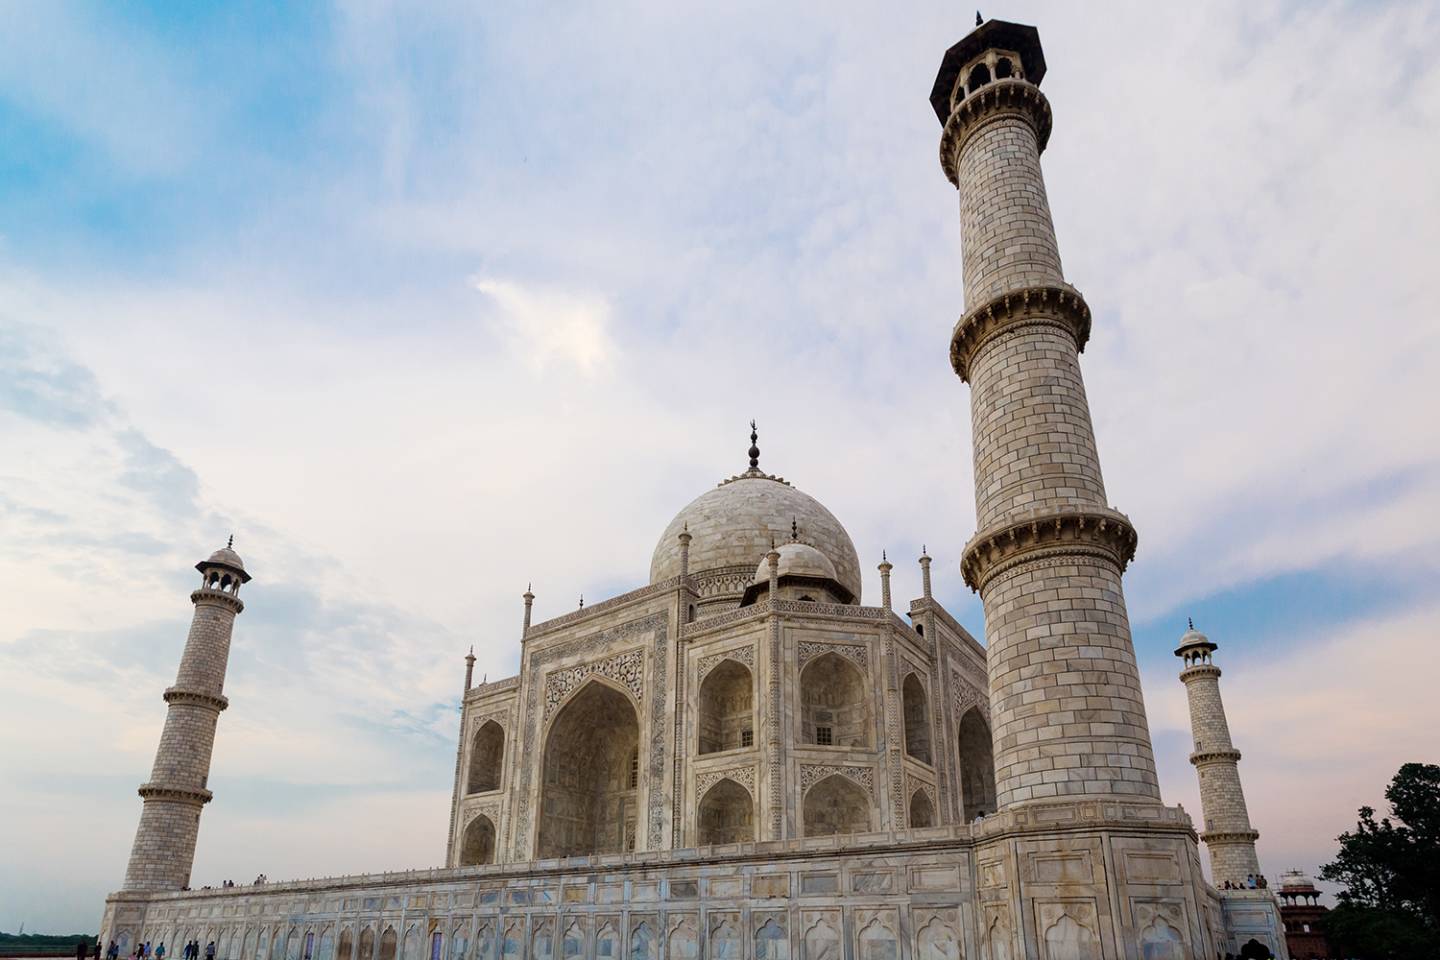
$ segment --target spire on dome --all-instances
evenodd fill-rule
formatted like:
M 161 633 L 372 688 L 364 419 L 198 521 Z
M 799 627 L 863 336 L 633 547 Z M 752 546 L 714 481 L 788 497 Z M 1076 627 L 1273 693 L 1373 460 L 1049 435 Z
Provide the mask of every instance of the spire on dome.
M 757 445 L 758 439 L 758 435 L 756 426 L 756 422 L 753 418 L 750 423 L 751 429 L 750 440 L 751 444 L 748 451 L 749 461 L 749 469 L 752 471 L 758 471 L 759 456 L 760 452 Z
M 798 531 L 798 522 L 796 517 L 792 516 L 791 533 L 791 542 L 799 542 Z
M 233 549 L 233 542 L 234 538 L 233 533 L 229 535 L 227 542 L 227 549 Z

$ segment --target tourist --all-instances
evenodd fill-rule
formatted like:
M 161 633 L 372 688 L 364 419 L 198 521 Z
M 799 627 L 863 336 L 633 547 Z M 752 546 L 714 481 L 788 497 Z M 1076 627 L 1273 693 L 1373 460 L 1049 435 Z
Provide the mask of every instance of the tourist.
M 157 947 L 155 953 L 156 960 L 164 960 L 167 951 L 166 950 L 165 944 L 162 940 Z
M 76 960 L 86 960 L 89 949 L 87 944 L 82 940 L 76 942 Z
M 119 950 L 117 942 L 112 939 L 106 951 L 106 956 L 107 960 L 118 960 Z
M 1246 885 L 1248 889 L 1256 889 L 1256 880 L 1254 874 L 1248 874 L 1247 877 L 1247 881 Z
M 205 949 L 205 956 L 206 960 L 215 960 L 215 956 L 216 946 L 214 941 L 212 940 L 207 945 Z M 198 946 L 198 940 L 197 942 L 197 948 Z

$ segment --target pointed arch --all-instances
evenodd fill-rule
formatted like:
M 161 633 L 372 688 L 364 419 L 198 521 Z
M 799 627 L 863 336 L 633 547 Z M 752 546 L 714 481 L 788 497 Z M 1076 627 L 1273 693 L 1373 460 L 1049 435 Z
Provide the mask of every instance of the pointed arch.
M 922 788 L 917 788 L 912 795 L 909 804 L 909 826 L 913 829 L 930 827 L 935 825 L 934 809 L 927 792 Z
M 245 934 L 240 952 L 240 960 L 253 960 L 259 956 L 256 950 L 256 932 L 252 929 Z
M 789 946 L 786 931 L 774 918 L 767 918 L 754 934 L 755 960 L 789 960 Z
M 648 922 L 642 920 L 634 925 L 631 931 L 630 940 L 629 960 L 655 960 L 656 955 L 655 934 Z
M 1095 960 L 1096 955 L 1094 935 L 1088 928 L 1066 913 L 1059 916 L 1046 930 L 1044 936 L 1047 952 L 1047 957 L 1051 960 Z
M 831 924 L 824 919 L 818 919 L 806 929 L 803 939 L 804 956 L 800 960 L 841 960 L 841 946 L 839 934 Z
M 335 935 L 333 926 L 326 926 L 321 934 L 315 960 L 335 960 Z
M 472 794 L 492 791 L 500 789 L 502 782 L 505 734 L 503 728 L 494 720 L 487 720 L 475 733 L 472 738 L 467 778 L 467 793 Z
M 496 832 L 494 824 L 485 814 L 479 814 L 467 825 L 464 831 L 460 856 L 460 866 L 468 866 L 493 863 L 496 849 Z
M 584 934 L 578 922 L 572 921 L 564 930 L 561 937 L 561 955 L 564 960 L 577 960 L 583 956 L 585 939 Z
M 554 936 L 552 920 L 546 919 L 538 922 L 533 930 L 530 960 L 553 960 L 554 954 Z
M 1140 933 L 1141 960 L 1187 960 L 1183 938 L 1180 932 L 1162 917 L 1156 916 Z
M 467 960 L 470 953 L 471 942 L 467 927 L 463 924 L 458 924 L 452 928 L 449 940 L 449 954 L 450 960 Z
M 805 795 L 803 805 L 803 825 L 805 837 L 861 833 L 871 829 L 871 806 L 869 794 L 851 779 L 835 774 L 818 781 Z
M 595 960 L 619 960 L 620 951 L 618 934 L 614 926 L 608 921 L 602 921 L 596 935 L 595 945 Z
M 954 928 L 938 917 L 934 917 L 923 925 L 917 937 L 917 952 L 915 960 L 962 960 L 959 939 Z
M 700 685 L 698 719 L 698 753 L 704 754 L 748 746 L 753 742 L 753 675 L 747 667 L 735 660 L 726 658 L 710 671 Z
M 387 926 L 380 938 L 378 956 L 378 960 L 396 960 L 398 939 L 395 929 L 391 926 Z
M 867 694 L 865 676 L 854 663 L 830 650 L 805 664 L 800 675 L 802 718 L 802 741 L 809 744 L 865 748 L 870 746 L 872 722 L 870 712 L 870 698 Z
M 688 918 L 678 923 L 671 928 L 667 941 L 667 960 L 695 960 L 698 956 L 698 936 L 693 922 Z
M 857 953 L 857 960 L 898 960 L 898 941 L 893 931 L 877 917 L 863 927 L 858 937 L 859 949 Z
M 410 925 L 406 931 L 403 942 L 402 960 L 425 960 L 423 934 L 417 925 Z
M 520 960 L 523 950 L 523 922 L 516 920 L 505 925 L 503 938 L 501 944 L 501 951 L 503 960 Z
M 352 930 L 347 924 L 340 929 L 335 960 L 352 960 L 354 944 L 354 936 Z
M 536 848 L 538 858 L 573 856 L 625 852 L 628 837 L 634 837 L 638 808 L 638 777 L 630 779 L 630 757 L 638 751 L 639 725 L 636 709 L 628 696 L 601 678 L 592 677 L 558 710 L 546 736 L 542 765 L 541 807 Z
M 977 817 L 995 813 L 997 798 L 991 731 L 978 706 L 970 709 L 962 716 L 958 728 L 959 770 L 965 821 L 969 822 Z
M 706 793 L 699 806 L 697 814 L 697 841 L 698 845 L 724 844 L 754 842 L 755 838 L 754 817 L 754 802 L 750 793 L 741 785 L 727 777 L 714 784 Z
M 743 949 L 742 929 L 732 919 L 726 918 L 712 928 L 710 938 L 709 960 L 740 960 Z
M 902 701 L 904 724 L 904 746 L 907 755 L 926 764 L 932 764 L 931 741 L 930 732 L 931 728 L 927 694 L 916 673 L 910 672 L 902 683 Z
M 359 940 L 359 955 L 356 960 L 374 960 L 375 956 L 376 938 L 375 933 L 372 927 L 366 926 L 362 931 Z

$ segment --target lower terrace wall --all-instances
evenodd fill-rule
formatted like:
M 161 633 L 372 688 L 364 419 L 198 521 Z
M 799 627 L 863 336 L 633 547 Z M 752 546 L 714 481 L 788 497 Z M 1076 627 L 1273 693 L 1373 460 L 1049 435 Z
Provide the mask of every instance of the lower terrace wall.
M 1138 956 L 1143 932 L 1127 904 L 1167 905 L 1174 930 L 1191 950 L 1175 957 L 1212 956 L 1212 936 L 1203 917 L 1213 895 L 1199 878 L 1193 830 L 1182 810 L 1078 803 L 1058 806 L 1048 815 L 1001 813 L 971 825 L 790 841 L 398 873 L 161 894 L 115 894 L 107 901 L 101 936 L 116 940 L 126 956 L 138 937 L 173 954 L 187 941 L 216 942 L 218 960 L 793 960 L 1005 960 L 1033 956 L 1063 960 L 1049 941 L 1057 909 L 1093 926 L 1093 936 L 1077 935 L 1078 960 Z M 1166 862 L 1166 886 L 1138 888 L 1108 867 L 1142 849 Z

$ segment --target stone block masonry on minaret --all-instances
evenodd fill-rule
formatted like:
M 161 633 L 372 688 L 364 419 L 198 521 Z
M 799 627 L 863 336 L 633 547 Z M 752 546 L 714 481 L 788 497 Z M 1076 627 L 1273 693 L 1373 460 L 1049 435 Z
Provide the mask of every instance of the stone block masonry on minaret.
M 213 797 L 207 786 L 216 726 L 220 712 L 228 706 L 223 690 L 234 620 L 244 607 L 238 596 L 239 587 L 250 580 L 238 555 L 227 545 L 196 566 L 203 576 L 201 586 L 190 594 L 195 610 L 175 684 L 164 692 L 168 711 L 150 780 L 138 789 L 144 803 L 123 886 L 126 891 L 176 891 L 189 885 L 202 807 Z
M 1035 28 L 990 20 L 947 52 L 930 99 L 944 127 L 941 166 L 959 192 L 966 311 L 954 329 L 950 351 L 953 368 L 971 387 L 977 532 L 966 548 L 961 567 L 968 584 L 981 594 L 985 613 L 998 802 L 1001 809 L 1030 801 L 1080 796 L 1158 801 L 1158 785 L 1121 583 L 1122 574 L 1135 549 L 1136 535 L 1126 517 L 1108 507 L 1078 357 L 1090 333 L 1090 311 L 1079 293 L 1064 280 L 1039 160 L 1051 130 L 1051 109 L 1038 87 L 1046 68 Z
M 1210 855 L 1212 880 L 1218 887 L 1230 882 L 1243 887 L 1250 877 L 1260 875 L 1255 843 L 1259 835 L 1251 826 L 1238 770 L 1241 755 L 1232 743 L 1218 682 L 1222 671 L 1212 663 L 1212 655 L 1217 646 L 1191 624 L 1174 652 L 1185 664 L 1179 676 L 1186 686 L 1194 745 L 1190 760 L 1197 769 L 1205 829 L 1200 835 Z

